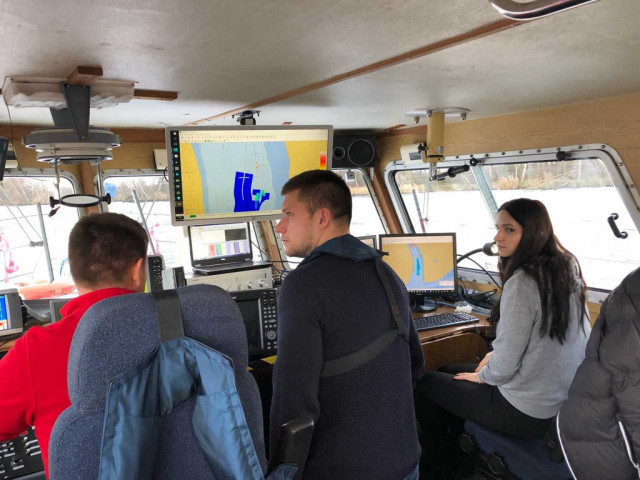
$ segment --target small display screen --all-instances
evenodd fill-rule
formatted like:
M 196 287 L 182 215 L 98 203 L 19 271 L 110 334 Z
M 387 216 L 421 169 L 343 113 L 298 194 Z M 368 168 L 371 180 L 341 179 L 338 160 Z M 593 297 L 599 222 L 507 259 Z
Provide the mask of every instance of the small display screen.
M 235 224 L 231 225 L 223 225 L 193 226 L 189 227 L 192 260 L 194 265 L 212 265 L 220 263 L 224 261 L 236 261 L 249 260 L 251 256 L 250 236 L 248 224 Z
M 377 248 L 376 245 L 376 241 L 375 236 L 360 236 L 362 237 L 357 237 L 360 241 L 364 243 L 368 246 L 372 248 Z
M 9 321 L 7 309 L 6 299 L 6 295 L 0 295 L 0 331 L 9 329 Z
M 260 305 L 258 300 L 238 301 L 237 299 L 236 302 L 242 315 L 246 330 L 249 349 L 250 354 L 261 349 L 260 320 Z

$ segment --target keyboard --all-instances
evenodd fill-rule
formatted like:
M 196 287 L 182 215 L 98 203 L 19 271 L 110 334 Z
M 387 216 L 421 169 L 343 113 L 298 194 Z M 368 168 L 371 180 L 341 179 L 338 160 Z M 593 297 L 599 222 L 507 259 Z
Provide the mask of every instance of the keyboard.
M 417 331 L 420 331 L 433 329 L 453 326 L 457 326 L 479 322 L 478 317 L 463 313 L 445 313 L 423 317 L 414 318 L 414 323 Z

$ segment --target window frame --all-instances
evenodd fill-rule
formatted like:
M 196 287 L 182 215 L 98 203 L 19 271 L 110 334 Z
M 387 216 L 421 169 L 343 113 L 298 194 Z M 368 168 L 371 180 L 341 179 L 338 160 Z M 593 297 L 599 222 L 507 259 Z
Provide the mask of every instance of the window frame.
M 489 212 L 494 219 L 497 212 L 497 204 L 480 165 L 501 165 L 559 161 L 557 155 L 564 151 L 566 161 L 597 159 L 601 160 L 612 180 L 613 184 L 638 231 L 640 231 L 640 194 L 620 156 L 614 148 L 606 144 L 586 144 L 557 147 L 450 156 L 437 164 L 439 168 L 446 168 L 468 164 L 471 160 L 478 161 L 477 165 L 470 167 Z M 401 160 L 391 162 L 385 167 L 384 178 L 385 184 L 389 192 L 393 206 L 399 218 L 403 233 L 416 233 L 402 198 L 396 179 L 396 174 L 401 171 L 422 170 L 429 168 L 429 163 L 420 163 L 405 165 Z M 489 283 L 489 277 L 479 270 L 465 267 L 459 269 L 459 277 L 472 282 Z M 589 301 L 603 301 L 610 290 L 589 287 Z
M 331 171 L 352 171 L 356 170 L 361 172 L 366 186 L 368 190 L 370 196 L 373 202 L 374 206 L 379 218 L 385 234 L 389 234 L 389 229 L 386 220 L 383 215 L 381 207 L 374 190 L 372 181 L 369 173 L 371 173 L 366 170 L 373 170 L 360 167 L 355 168 L 332 168 Z
M 37 168 L 29 167 L 23 168 L 19 166 L 15 168 L 6 168 L 4 174 L 4 178 L 32 178 L 45 177 L 55 179 L 56 175 L 54 168 Z M 75 175 L 64 170 L 58 170 L 58 176 L 67 180 L 72 184 L 73 193 L 82 193 L 82 188 L 80 183 Z M 45 259 L 49 263 L 48 268 L 50 273 L 55 271 L 51 262 L 51 256 L 49 253 L 49 256 L 45 255 Z M 49 250 L 49 238 L 45 231 L 44 233 L 43 240 L 46 238 L 47 245 L 45 250 Z M 79 220 L 81 217 L 81 213 L 80 209 L 77 209 L 77 215 Z M 54 274 L 54 281 L 56 280 Z M 45 248 L 43 244 L 43 249 Z
M 9 168 L 5 169 L 4 177 L 25 177 L 29 178 L 34 177 L 50 177 L 55 178 L 56 176 L 54 169 L 50 168 L 24 168 L 18 167 L 16 168 Z M 58 170 L 59 176 L 70 181 L 73 187 L 75 193 L 81 193 L 82 189 L 77 177 L 73 174 L 64 170 Z

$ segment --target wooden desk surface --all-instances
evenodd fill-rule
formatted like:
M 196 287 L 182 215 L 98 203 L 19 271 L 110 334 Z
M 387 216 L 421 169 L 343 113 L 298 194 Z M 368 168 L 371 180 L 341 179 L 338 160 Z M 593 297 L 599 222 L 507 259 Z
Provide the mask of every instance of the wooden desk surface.
M 421 343 L 421 344 L 438 339 L 461 333 L 483 333 L 489 326 L 487 319 L 487 317 L 476 313 L 471 313 L 480 319 L 479 323 L 467 324 L 417 332 Z M 454 312 L 456 310 L 451 307 L 438 307 L 437 311 L 426 313 L 413 313 L 414 318 Z
M 6 340 L 2 340 L 2 337 L 0 337 L 0 352 L 5 352 L 9 350 L 14 344 L 17 340 L 17 337 L 16 339 Z

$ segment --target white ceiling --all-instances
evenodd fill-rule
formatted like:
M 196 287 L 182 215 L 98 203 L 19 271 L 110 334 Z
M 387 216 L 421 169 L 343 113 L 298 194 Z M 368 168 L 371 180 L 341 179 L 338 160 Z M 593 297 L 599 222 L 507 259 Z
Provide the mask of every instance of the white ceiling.
M 147 0 L 143 1 L 45 0 L 0 0 L 0 77 L 28 75 L 65 78 L 77 65 L 100 65 L 106 78 L 136 80 L 138 89 L 177 90 L 180 98 L 172 102 L 137 100 L 115 107 L 91 112 L 91 124 L 110 127 L 158 127 L 181 124 L 208 117 L 416 49 L 502 19 L 486 0 L 333 0 L 322 2 L 311 0 Z M 258 123 L 332 124 L 337 128 L 385 128 L 401 123 L 413 123 L 404 112 L 425 106 L 460 106 L 472 109 L 471 119 L 609 96 L 640 92 L 640 43 L 640 0 L 602 0 L 436 53 L 263 107 Z M 10 109 L 14 124 L 52 124 L 47 109 Z M 9 123 L 6 108 L 0 110 L 0 123 Z M 217 119 L 215 124 L 234 124 L 232 119 Z

